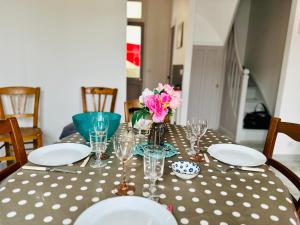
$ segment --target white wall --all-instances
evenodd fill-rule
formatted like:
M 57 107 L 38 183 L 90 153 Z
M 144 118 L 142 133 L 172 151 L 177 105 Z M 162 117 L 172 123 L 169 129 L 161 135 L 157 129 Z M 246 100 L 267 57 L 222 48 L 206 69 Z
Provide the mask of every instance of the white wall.
M 188 0 L 173 0 L 172 9 L 171 23 L 171 27 L 175 26 L 174 44 L 173 49 L 173 65 L 179 65 L 184 64 L 185 59 L 186 45 L 186 39 L 188 34 L 189 18 L 189 9 L 190 1 Z M 183 45 L 181 48 L 177 48 L 176 45 L 177 39 L 179 34 L 178 31 L 178 27 L 182 22 L 184 23 L 183 38 Z
M 182 98 L 182 104 L 180 109 L 178 112 L 180 121 L 175 121 L 179 124 L 185 124 L 187 119 L 188 113 L 189 94 L 190 82 L 191 71 L 192 59 L 193 48 L 194 32 L 195 12 L 196 4 L 196 0 L 173 0 L 173 8 L 172 13 L 171 26 L 176 25 L 176 26 L 182 22 L 184 22 L 183 47 L 179 49 L 174 48 L 173 60 L 173 64 L 183 64 L 184 68 L 182 86 L 182 90 L 181 94 Z M 174 45 L 176 46 L 176 30 L 175 35 Z
M 286 42 L 286 46 L 284 54 L 284 58 L 282 66 L 281 76 L 277 100 L 276 107 L 275 115 L 280 117 L 284 121 L 292 122 L 296 123 L 300 123 L 300 106 L 299 102 L 300 96 L 300 88 L 299 90 L 300 78 L 299 74 L 300 72 L 300 6 L 300 1 L 293 0 L 291 14 L 290 22 L 289 23 L 288 34 Z M 277 141 L 275 150 L 275 154 L 300 154 L 300 144 L 287 137 L 283 135 L 280 135 Z
M 291 1 L 289 0 L 281 1 L 283 0 L 252 0 L 251 7 L 246 53 L 245 66 L 250 69 L 251 74 L 259 87 L 269 110 L 272 115 L 274 113 L 278 86 L 280 77 L 282 61 L 284 52 L 285 42 L 290 12 L 290 5 Z
M 197 0 L 196 3 L 195 24 L 194 44 L 199 45 L 224 46 L 228 36 L 234 17 L 236 11 L 238 6 L 239 0 Z
M 126 16 L 126 1 L 112 0 L 108 1 L 102 0 L 49 0 L 45 1 L 33 0 L 11 0 L 0 2 L 0 68 L 1 86 L 17 85 L 40 86 L 42 90 L 40 113 L 40 124 L 43 130 L 46 143 L 51 143 L 57 139 L 64 125 L 71 121 L 71 116 L 82 111 L 80 93 L 80 87 L 92 85 L 99 86 L 115 87 L 119 89 L 116 108 L 116 112 L 123 113 L 123 103 L 125 99 L 126 88 L 125 73 L 125 48 Z
M 172 9 L 172 0 L 144 0 L 144 17 L 143 15 L 144 21 L 145 34 L 144 37 L 144 67 L 143 86 L 151 89 L 158 86 L 156 85 L 160 82 L 163 83 L 167 83 L 168 81 L 170 63 L 171 39 L 171 33 L 170 24 Z

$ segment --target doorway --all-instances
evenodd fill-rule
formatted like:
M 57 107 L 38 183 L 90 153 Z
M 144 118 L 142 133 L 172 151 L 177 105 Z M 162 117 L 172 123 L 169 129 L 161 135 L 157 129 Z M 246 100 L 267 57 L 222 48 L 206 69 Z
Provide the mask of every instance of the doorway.
M 170 29 L 172 10 L 172 0 L 127 0 L 127 17 L 128 21 L 127 26 L 127 32 L 126 36 L 127 40 L 127 58 L 126 62 L 127 78 L 127 99 L 138 99 L 142 92 L 143 87 L 151 89 L 157 87 L 158 83 L 168 83 L 168 76 L 170 76 L 170 44 L 171 38 Z
M 143 22 L 128 22 L 126 34 L 126 66 L 127 88 L 127 100 L 137 99 L 141 93 L 142 89 L 143 81 L 143 56 L 144 26 Z

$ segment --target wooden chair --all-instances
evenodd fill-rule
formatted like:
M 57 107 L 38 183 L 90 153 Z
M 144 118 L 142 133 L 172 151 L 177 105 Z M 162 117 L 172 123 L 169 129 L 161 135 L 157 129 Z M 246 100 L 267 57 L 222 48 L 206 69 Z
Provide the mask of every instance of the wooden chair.
M 32 118 L 33 122 L 31 127 L 20 127 L 24 143 L 33 143 L 33 146 L 35 149 L 40 147 L 43 145 L 42 140 L 42 132 L 40 128 L 38 128 L 38 117 L 39 105 L 40 89 L 39 87 L 35 88 L 31 87 L 5 87 L 0 89 L 0 119 L 5 119 L 15 117 L 19 119 L 23 118 L 28 119 Z M 0 135 L 0 142 L 5 142 L 7 146 L 10 141 L 10 137 L 7 135 Z M 6 97 L 7 101 L 11 108 L 10 112 L 8 112 L 8 105 L 5 107 L 3 99 Z M 33 112 L 29 110 L 30 101 L 33 97 Z
M 92 110 L 88 110 L 88 103 L 87 98 L 89 94 L 91 96 L 89 96 L 92 101 L 92 105 L 93 111 L 103 112 L 106 108 L 107 98 L 107 96 L 111 96 L 111 104 L 109 108 L 110 112 L 114 112 L 117 93 L 118 89 L 113 88 L 97 87 L 81 87 L 82 100 L 83 112 L 87 112 Z M 76 133 L 76 129 L 73 123 L 70 123 L 64 127 L 62 132 L 60 135 L 59 139 L 63 139 L 63 138 L 73 134 Z
M 134 111 L 138 110 L 141 106 L 139 100 L 137 99 L 133 99 L 135 100 L 128 100 L 124 102 L 124 110 L 125 118 L 125 122 L 130 122 L 131 120 L 132 115 Z
M 266 164 L 273 167 L 281 173 L 291 181 L 297 188 L 300 192 L 300 178 L 293 172 L 285 166 L 279 162 L 272 158 L 275 144 L 277 136 L 278 133 L 282 133 L 285 134 L 294 140 L 298 142 L 300 142 L 300 124 L 289 123 L 285 122 L 281 122 L 281 118 L 272 118 L 271 121 L 263 153 L 267 157 L 267 161 Z M 294 203 L 299 216 L 300 216 L 300 197 L 297 201 L 293 195 L 293 199 Z
M 114 88 L 96 87 L 81 87 L 82 99 L 83 108 L 83 112 L 87 112 L 89 111 L 87 105 L 87 95 L 91 95 L 92 103 L 93 107 L 93 111 L 97 112 L 101 112 L 105 111 L 107 96 L 112 96 L 110 108 L 110 112 L 114 112 L 116 99 L 118 89 Z M 103 100 L 103 102 L 100 101 Z
M 27 163 L 27 158 L 21 133 L 18 123 L 16 119 L 17 118 L 9 118 L 5 120 L 0 120 L 0 134 L 2 135 L 6 135 L 10 136 L 11 142 L 14 152 L 14 156 L 12 156 L 0 157 L 0 162 L 3 161 L 8 161 L 12 160 L 16 161 L 12 164 L 11 164 L 2 170 L 0 172 L 0 181 L 2 180 L 17 170 L 22 166 Z M 4 146 L 3 144 L 2 147 Z

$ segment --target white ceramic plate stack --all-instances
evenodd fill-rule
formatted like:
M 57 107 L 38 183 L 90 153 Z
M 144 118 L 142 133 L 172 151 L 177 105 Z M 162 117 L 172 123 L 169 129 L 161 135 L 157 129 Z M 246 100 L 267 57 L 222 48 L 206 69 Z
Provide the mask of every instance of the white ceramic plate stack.
M 91 152 L 91 148 L 85 145 L 80 144 L 68 143 L 63 143 L 59 144 L 56 144 L 45 146 L 33 151 L 29 154 L 28 159 L 30 162 L 38 165 L 47 166 L 61 166 L 73 163 L 82 159 L 88 156 Z
M 97 203 L 85 210 L 77 219 L 74 224 L 75 225 L 139 225 L 178 225 L 173 215 L 163 206 L 151 200 L 145 198 L 133 196 L 123 196 L 121 197 L 116 197 L 107 199 Z
M 221 162 L 235 166 L 253 167 L 263 165 L 266 161 L 266 157 L 260 152 L 254 149 L 245 146 L 233 144 L 214 144 L 216 145 L 211 145 L 208 149 L 208 153 L 213 157 Z

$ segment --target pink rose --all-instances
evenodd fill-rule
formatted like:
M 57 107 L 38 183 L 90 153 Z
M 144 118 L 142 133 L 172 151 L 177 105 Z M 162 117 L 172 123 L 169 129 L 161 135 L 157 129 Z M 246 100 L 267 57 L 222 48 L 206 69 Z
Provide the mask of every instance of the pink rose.
M 165 117 L 168 113 L 168 107 L 170 99 L 170 96 L 167 94 L 166 93 L 162 93 L 160 96 L 159 94 L 146 96 L 144 100 L 145 106 L 148 107 L 149 110 L 151 114 L 153 114 L 153 116 L 152 116 L 153 122 L 163 122 Z

